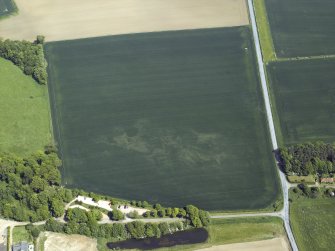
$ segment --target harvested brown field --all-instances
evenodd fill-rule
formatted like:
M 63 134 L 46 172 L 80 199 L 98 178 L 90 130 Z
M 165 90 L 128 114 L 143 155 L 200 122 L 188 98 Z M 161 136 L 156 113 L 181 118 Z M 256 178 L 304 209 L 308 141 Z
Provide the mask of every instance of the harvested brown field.
M 48 41 L 64 40 L 109 35 L 134 33 L 158 31 L 237 26 L 245 25 L 249 23 L 246 2 L 245 0 L 149 0 L 142 1 L 132 0 L 44 0 L 15 0 L 19 10 L 19 14 L 10 18 L 1 21 L 0 26 L 0 37 L 4 38 L 33 40 L 38 35 L 45 35 Z
M 240 243 L 229 244 L 210 247 L 210 248 L 201 249 L 198 251 L 270 251 L 268 250 L 275 251 L 289 251 L 290 249 L 289 245 L 286 240 L 286 239 L 282 237 L 283 238 L 277 238 L 266 240 L 250 242 Z
M 97 241 L 93 239 L 84 236 L 78 235 L 70 235 L 48 232 L 46 232 L 45 235 L 47 238 L 44 244 L 44 250 L 51 251 L 65 251 L 63 250 L 70 251 L 97 251 Z

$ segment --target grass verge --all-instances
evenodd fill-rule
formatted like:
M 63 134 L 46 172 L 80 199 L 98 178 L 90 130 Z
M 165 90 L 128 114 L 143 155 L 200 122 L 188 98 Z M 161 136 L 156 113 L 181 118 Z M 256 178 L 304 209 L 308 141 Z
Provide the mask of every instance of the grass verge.
M 273 43 L 272 36 L 268 19 L 267 14 L 266 8 L 264 0 L 253 0 L 253 3 L 255 10 L 256 19 L 258 31 L 260 39 L 261 46 L 263 57 L 264 62 L 267 63 L 276 60 L 276 56 Z
M 38 238 L 36 244 L 37 242 L 36 248 L 37 246 L 37 251 L 44 251 L 45 249 L 45 242 L 47 239 L 47 237 L 45 233 L 43 231 Z
M 10 251 L 11 249 L 11 243 L 10 242 L 11 230 L 9 226 L 7 228 L 7 236 L 6 240 L 7 246 L 6 244 L 7 251 Z

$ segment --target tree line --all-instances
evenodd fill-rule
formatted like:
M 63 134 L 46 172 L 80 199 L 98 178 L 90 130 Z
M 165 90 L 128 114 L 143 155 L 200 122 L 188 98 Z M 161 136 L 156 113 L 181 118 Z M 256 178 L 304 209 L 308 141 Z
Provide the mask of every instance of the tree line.
M 335 145 L 322 142 L 315 142 L 317 143 L 312 143 L 296 144 L 288 147 L 284 147 L 279 149 L 280 158 L 280 162 L 281 166 L 287 175 L 298 175 L 302 176 L 313 175 L 319 175 L 320 177 L 333 175 L 335 171 Z
M 149 237 L 154 237 L 158 238 L 164 235 L 191 228 L 196 226 L 190 225 L 192 221 L 181 221 L 153 223 L 146 223 L 142 221 L 134 221 L 126 223 L 100 224 L 98 222 L 102 217 L 101 213 L 98 209 L 88 211 L 78 208 L 69 208 L 66 213 L 66 223 L 62 223 L 52 218 L 47 221 L 43 229 L 47 231 L 57 232 L 69 234 L 78 234 L 96 238 L 105 238 L 111 240 L 123 240 L 131 238 L 139 239 Z M 192 206 L 189 217 L 193 217 L 194 211 L 193 213 L 194 208 Z M 207 220 L 201 223 L 201 226 L 206 226 L 209 222 Z
M 13 62 L 17 66 L 27 75 L 31 76 L 40 84 L 47 84 L 47 64 L 44 55 L 43 48 L 44 36 L 38 36 L 35 42 L 32 43 L 28 41 L 15 41 L 7 39 L 5 40 L 0 40 L 0 57 L 2 57 Z

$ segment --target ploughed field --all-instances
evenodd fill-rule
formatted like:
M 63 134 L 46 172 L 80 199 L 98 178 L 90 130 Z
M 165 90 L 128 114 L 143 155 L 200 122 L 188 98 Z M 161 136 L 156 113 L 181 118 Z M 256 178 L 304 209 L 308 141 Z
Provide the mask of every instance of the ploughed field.
M 63 161 L 63 180 L 67 185 L 127 199 L 158 201 L 165 205 L 178 206 L 192 203 L 209 210 L 252 209 L 266 207 L 277 198 L 278 190 L 277 176 L 272 155 L 258 75 L 251 33 L 248 27 L 240 27 L 136 34 L 47 43 L 45 47 L 49 68 L 49 86 L 52 103 L 54 128 Z
M 265 0 L 268 16 L 273 38 L 276 53 L 278 57 L 314 56 L 319 55 L 335 54 L 335 28 L 335 17 L 334 13 L 335 7 L 335 0 Z
M 246 0 L 210 0 L 210 5 L 207 0 L 147 0 L 143 1 L 133 0 L 43 0 L 15 0 L 19 10 L 18 15 L 2 21 L 0 32 L 0 37 L 21 40 L 34 40 L 37 35 L 44 35 L 47 41 L 56 41 L 110 35 L 134 33 L 158 31 L 194 29 L 218 27 L 225 27 L 245 25 L 249 23 Z M 1 10 L 1 2 L 8 2 L 11 0 L 0 0 L 0 12 Z
M 272 90 L 272 96 L 276 109 L 276 117 L 279 134 L 282 143 L 291 144 L 321 140 L 327 142 L 334 142 L 335 138 L 335 113 L 334 109 L 335 99 L 335 59 L 314 59 L 313 60 L 287 61 L 270 63 L 268 67 L 270 87 Z

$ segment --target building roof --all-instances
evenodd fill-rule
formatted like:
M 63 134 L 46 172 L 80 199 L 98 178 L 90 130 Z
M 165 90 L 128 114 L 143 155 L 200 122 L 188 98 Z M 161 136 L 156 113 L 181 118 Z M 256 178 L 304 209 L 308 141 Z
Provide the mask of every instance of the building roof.
M 17 244 L 14 244 L 12 247 L 12 251 L 27 251 L 32 250 L 28 248 L 33 245 L 30 245 L 26 242 L 21 242 Z
M 334 178 L 321 178 L 321 183 L 330 183 L 334 182 Z

